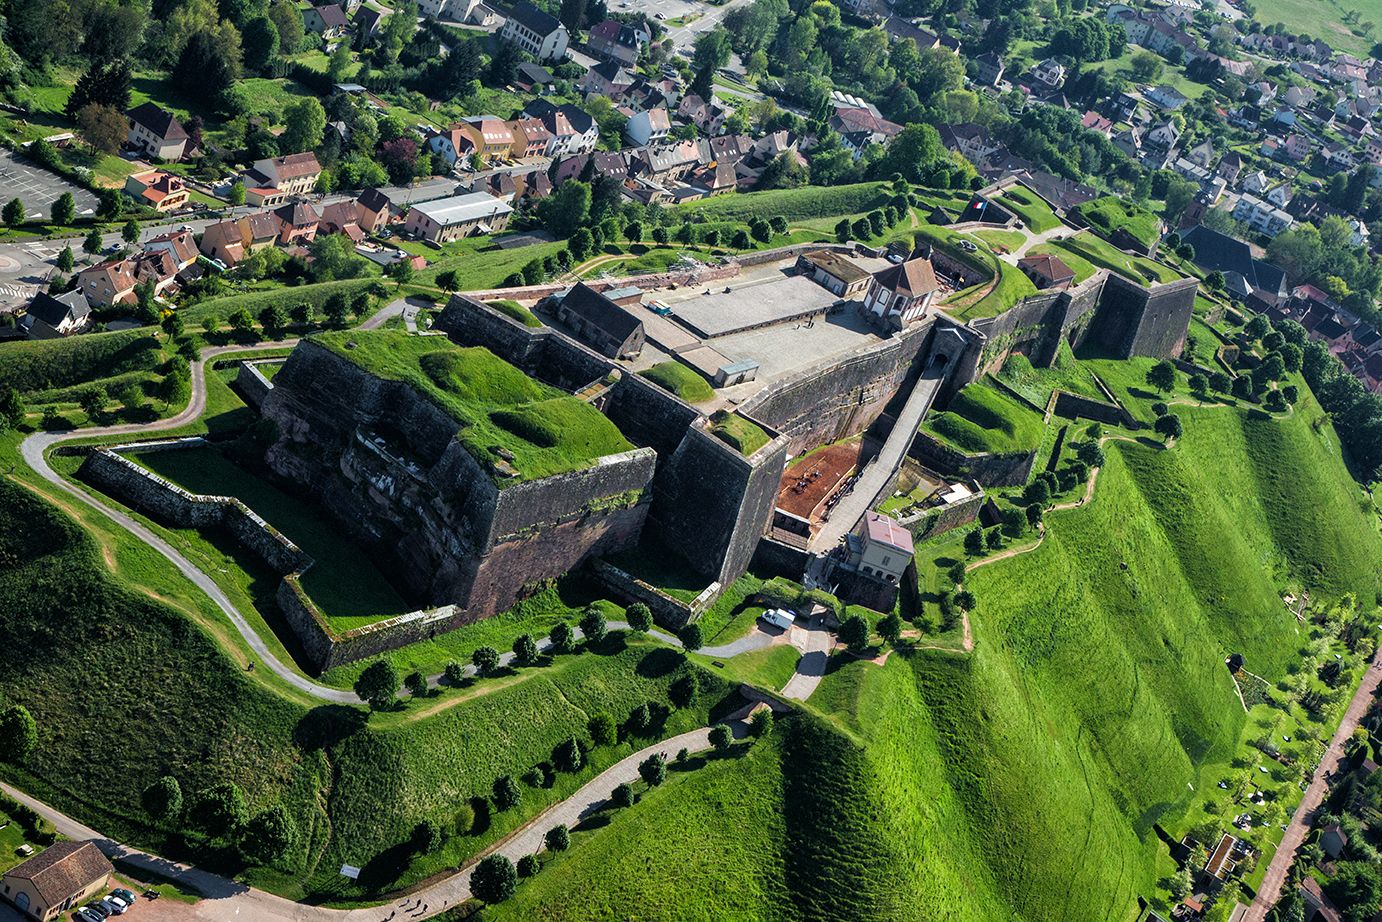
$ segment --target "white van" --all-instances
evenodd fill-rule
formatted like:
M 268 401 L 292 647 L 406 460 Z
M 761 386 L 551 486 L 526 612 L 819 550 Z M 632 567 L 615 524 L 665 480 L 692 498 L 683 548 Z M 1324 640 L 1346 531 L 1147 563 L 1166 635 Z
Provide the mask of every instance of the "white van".
M 785 631 L 790 629 L 794 623 L 795 619 L 795 615 L 788 611 L 780 609 L 768 609 L 759 617 L 768 623 Z

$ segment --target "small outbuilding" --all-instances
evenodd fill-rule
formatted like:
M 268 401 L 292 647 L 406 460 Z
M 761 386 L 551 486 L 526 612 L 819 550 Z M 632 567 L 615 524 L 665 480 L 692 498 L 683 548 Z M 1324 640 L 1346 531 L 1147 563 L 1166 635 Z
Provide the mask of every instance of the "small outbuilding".
M 582 341 L 609 358 L 633 358 L 641 353 L 645 340 L 643 322 L 623 305 L 583 283 L 579 283 L 572 288 L 554 297 L 557 316 Z

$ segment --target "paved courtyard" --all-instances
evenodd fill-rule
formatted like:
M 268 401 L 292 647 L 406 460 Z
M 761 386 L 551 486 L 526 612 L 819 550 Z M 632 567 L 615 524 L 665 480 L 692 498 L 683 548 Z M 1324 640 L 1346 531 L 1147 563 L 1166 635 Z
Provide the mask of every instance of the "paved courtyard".
M 0 202 L 7 202 L 16 197 L 24 203 L 27 214 L 31 219 L 38 217 L 47 218 L 54 202 L 65 192 L 71 192 L 75 199 L 78 216 L 93 214 L 98 202 L 94 194 L 17 156 L 14 152 L 5 152 L 0 155 Z

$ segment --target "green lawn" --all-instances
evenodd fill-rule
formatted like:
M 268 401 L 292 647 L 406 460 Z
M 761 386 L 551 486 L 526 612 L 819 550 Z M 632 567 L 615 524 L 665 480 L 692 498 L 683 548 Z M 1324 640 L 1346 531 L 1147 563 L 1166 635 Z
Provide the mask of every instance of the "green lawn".
M 1311 0 L 1266 0 L 1256 6 L 1256 19 L 1265 26 L 1283 22 L 1292 30 L 1307 27 L 1309 34 L 1322 38 L 1336 49 L 1366 57 L 1377 35 L 1362 31 L 1361 23 L 1376 23 L 1382 20 L 1382 5 L 1375 0 L 1339 0 L 1323 5 Z
M 754 193 L 723 195 L 681 206 L 678 211 L 710 220 L 723 220 L 745 222 L 754 217 L 770 218 L 780 216 L 791 222 L 807 219 L 865 213 L 886 203 L 890 195 L 887 183 L 875 182 L 831 187 L 811 186 Z
M 369 555 L 343 535 L 339 528 L 330 523 L 325 513 L 300 496 L 286 492 L 227 459 L 221 451 L 210 447 L 132 455 L 140 464 L 195 493 L 237 497 L 316 561 L 301 580 L 304 590 L 321 607 L 336 630 L 347 630 L 407 612 L 413 608 L 395 591 L 374 564 Z M 254 555 L 241 552 L 233 535 L 208 533 L 201 536 L 227 556 L 250 562 Z M 266 578 L 264 565 L 247 567 L 255 581 Z
M 1010 355 L 997 375 L 1006 384 L 1038 406 L 1046 407 L 1053 390 L 1059 389 L 1101 400 L 1106 399 L 1098 389 L 1085 366 L 1077 361 L 1066 343 L 1062 342 L 1054 364 L 1049 368 L 1034 368 L 1028 358 L 1020 354 Z
M 730 659 L 720 660 L 699 654 L 692 654 L 691 659 L 727 681 L 750 684 L 775 691 L 781 690 L 793 675 L 801 655 L 797 649 L 789 644 L 776 644 L 762 649 L 740 654 Z
M 639 373 L 644 377 L 648 378 L 689 403 L 698 403 L 713 399 L 714 391 L 708 382 L 694 370 L 676 361 L 665 361 Z
M 1022 186 L 1013 186 L 997 197 L 997 202 L 1012 211 L 1020 217 L 1027 228 L 1036 233 L 1040 233 L 1059 226 L 1061 222 L 1049 205 L 1032 191 Z
M 1011 253 L 1021 246 L 1028 237 L 1025 233 L 1018 231 L 988 230 L 980 230 L 973 232 L 975 236 L 987 243 L 996 252 Z
M 1089 233 L 1085 233 L 1059 240 L 1051 241 L 1033 248 L 1032 253 L 1054 253 L 1067 262 L 1081 280 L 1088 275 L 1080 275 L 1087 265 L 1116 271 L 1141 284 L 1173 281 L 1184 277 L 1172 268 L 1148 258 L 1123 252 L 1106 241 Z M 1078 266 L 1074 260 L 1083 260 L 1085 266 Z
M 1161 222 L 1158 216 L 1118 196 L 1104 196 L 1082 204 L 1074 209 L 1106 238 L 1122 229 L 1148 247 L 1154 247 L 1160 236 Z
M 518 476 L 501 481 L 511 483 L 584 468 L 597 459 L 633 448 L 609 419 L 592 406 L 553 387 L 540 383 L 483 348 L 462 348 L 441 337 L 419 337 L 393 331 L 351 331 L 317 334 L 312 341 L 372 374 L 387 380 L 405 381 L 454 417 L 458 425 L 458 439 L 482 464 L 490 462 L 495 445 L 512 455 L 511 466 Z
M 1041 443 L 1044 427 L 1041 416 L 988 383 L 981 381 L 967 386 L 952 401 L 944 412 L 928 414 L 923 425 L 928 432 L 966 452 L 986 452 L 999 453 L 1032 450 Z
M 768 433 L 750 419 L 736 413 L 720 410 L 711 416 L 710 432 L 746 457 L 752 455 L 771 440 Z

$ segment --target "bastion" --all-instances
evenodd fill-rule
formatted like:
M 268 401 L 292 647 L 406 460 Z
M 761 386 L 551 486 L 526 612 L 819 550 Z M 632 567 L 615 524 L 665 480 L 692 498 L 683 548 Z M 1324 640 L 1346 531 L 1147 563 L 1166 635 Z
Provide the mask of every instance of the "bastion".
M 575 569 L 589 558 L 618 552 L 638 542 L 648 513 L 656 455 L 651 448 L 636 448 L 592 402 L 534 379 L 482 347 L 459 347 L 444 336 L 411 336 L 389 331 L 353 331 L 315 335 L 299 344 L 276 377 L 261 409 L 274 434 L 264 459 L 270 470 L 311 494 L 353 538 L 383 558 L 399 589 L 424 606 L 456 606 L 443 630 L 488 617 L 511 606 L 542 582 Z

